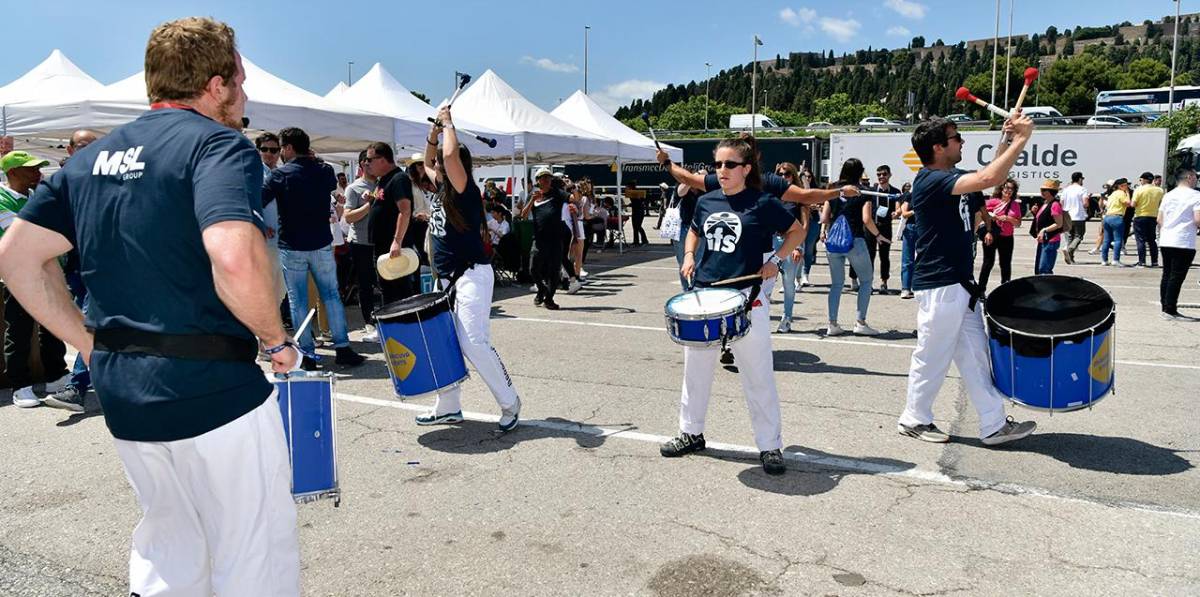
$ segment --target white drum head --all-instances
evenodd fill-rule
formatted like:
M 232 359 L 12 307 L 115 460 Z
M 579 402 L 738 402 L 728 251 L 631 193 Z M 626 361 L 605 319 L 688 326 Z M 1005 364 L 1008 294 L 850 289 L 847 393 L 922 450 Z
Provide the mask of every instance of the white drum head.
M 668 301 L 666 308 L 668 313 L 691 319 L 726 314 L 735 311 L 743 306 L 746 298 L 739 290 L 724 288 L 703 288 L 677 295 Z

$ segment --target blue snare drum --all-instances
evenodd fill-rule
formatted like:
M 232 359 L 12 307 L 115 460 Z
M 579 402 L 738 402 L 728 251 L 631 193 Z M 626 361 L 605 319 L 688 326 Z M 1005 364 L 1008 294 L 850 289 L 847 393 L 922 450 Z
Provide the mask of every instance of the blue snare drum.
M 751 326 L 746 307 L 747 296 L 738 290 L 727 288 L 701 288 L 676 295 L 665 303 L 666 326 L 672 340 L 685 346 L 702 347 L 714 346 L 724 342 L 729 345 L 747 334 Z
M 468 374 L 447 296 L 440 292 L 419 295 L 385 305 L 374 313 L 381 343 L 396 394 L 402 398 L 418 397 L 457 386 L 467 378 Z
M 317 374 L 297 371 L 272 380 L 276 388 L 292 470 L 292 493 L 297 504 L 333 497 L 335 507 L 340 505 L 335 425 L 336 409 L 333 397 L 333 375 L 329 373 Z
M 1114 390 L 1115 370 L 1115 303 L 1103 288 L 1087 280 L 1067 276 L 1044 275 L 1017 279 L 1002 285 L 988 295 L 984 311 L 988 335 L 993 382 L 997 389 L 1018 404 L 1034 409 L 1050 411 L 1070 411 L 1092 406 Z

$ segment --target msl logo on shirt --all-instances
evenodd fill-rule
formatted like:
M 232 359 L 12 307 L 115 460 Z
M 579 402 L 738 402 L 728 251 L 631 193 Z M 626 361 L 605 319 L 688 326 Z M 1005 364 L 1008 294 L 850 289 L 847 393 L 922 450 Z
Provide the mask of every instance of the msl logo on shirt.
M 145 163 L 139 160 L 144 146 L 137 146 L 123 151 L 110 152 L 106 150 L 99 152 L 94 163 L 92 172 L 93 176 L 116 176 L 123 180 L 134 180 L 142 177 L 145 167 Z
M 731 254 L 735 252 L 736 246 L 742 232 L 742 222 L 736 214 L 729 212 L 716 212 L 707 217 L 703 225 L 705 238 L 707 239 L 707 250 Z

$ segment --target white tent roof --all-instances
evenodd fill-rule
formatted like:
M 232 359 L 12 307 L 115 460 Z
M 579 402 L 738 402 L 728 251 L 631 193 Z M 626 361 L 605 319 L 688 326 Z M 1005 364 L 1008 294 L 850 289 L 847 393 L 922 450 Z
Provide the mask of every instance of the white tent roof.
M 336 96 L 336 102 L 340 105 L 381 114 L 418 123 L 428 135 L 429 124 L 426 119 L 434 116 L 437 110 L 415 96 L 377 62 L 362 78 Z M 483 157 L 490 156 L 511 158 L 514 152 L 514 135 L 501 133 L 484 126 L 478 126 L 467 118 L 459 118 L 457 109 L 455 122 L 466 129 L 497 140 L 496 148 L 491 148 L 460 132 L 459 141 L 467 145 L 474 156 Z M 420 151 L 424 149 L 424 139 L 414 143 L 404 143 L 398 140 L 397 145 L 410 145 L 412 149 Z
M 619 156 L 623 161 L 639 161 L 654 162 L 656 154 L 654 141 L 621 122 L 611 115 L 584 93 L 578 90 L 549 114 L 597 135 L 615 139 L 620 143 Z M 679 162 L 683 159 L 683 150 L 663 143 L 662 146 L 674 161 Z
M 411 144 L 423 143 L 428 128 L 417 123 L 399 120 L 383 115 L 345 107 L 289 83 L 260 68 L 243 56 L 246 79 L 244 88 L 247 95 L 246 114 L 253 129 L 276 130 L 290 126 L 300 127 L 309 134 L 317 151 L 358 151 L 369 141 L 405 140 Z M 20 136 L 65 136 L 77 128 L 110 129 L 133 120 L 148 108 L 143 72 L 98 90 L 81 100 L 29 102 L 14 106 L 6 106 L 5 125 L 8 134 Z
M 75 99 L 84 97 L 101 89 L 103 85 L 87 74 L 70 60 L 59 50 L 55 48 L 46 59 L 18 79 L 0 88 L 0 105 L 42 100 L 50 98 Z
M 529 161 L 540 162 L 608 163 L 618 155 L 618 142 L 601 136 L 562 121 L 539 108 L 516 91 L 491 70 L 487 71 L 459 95 L 454 105 L 454 113 L 468 121 L 482 123 L 494 130 L 516 136 L 516 154 L 525 153 Z
M 325 94 L 324 98 L 333 101 L 337 101 L 340 96 L 349 88 L 345 83 L 339 81 L 330 91 Z

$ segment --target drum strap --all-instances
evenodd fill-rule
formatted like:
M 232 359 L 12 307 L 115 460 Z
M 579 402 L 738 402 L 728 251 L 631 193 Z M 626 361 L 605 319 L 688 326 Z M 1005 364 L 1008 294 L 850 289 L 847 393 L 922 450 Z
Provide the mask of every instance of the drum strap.
M 970 297 L 968 305 L 968 311 L 973 312 L 978 302 L 983 299 L 983 288 L 978 285 L 974 280 L 968 280 L 959 283 L 968 293 Z
M 139 353 L 162 357 L 195 360 L 228 361 L 254 363 L 258 352 L 257 342 L 251 339 L 216 334 L 186 335 L 160 334 L 131 328 L 111 328 L 94 330 L 94 347 L 99 350 L 116 353 Z

